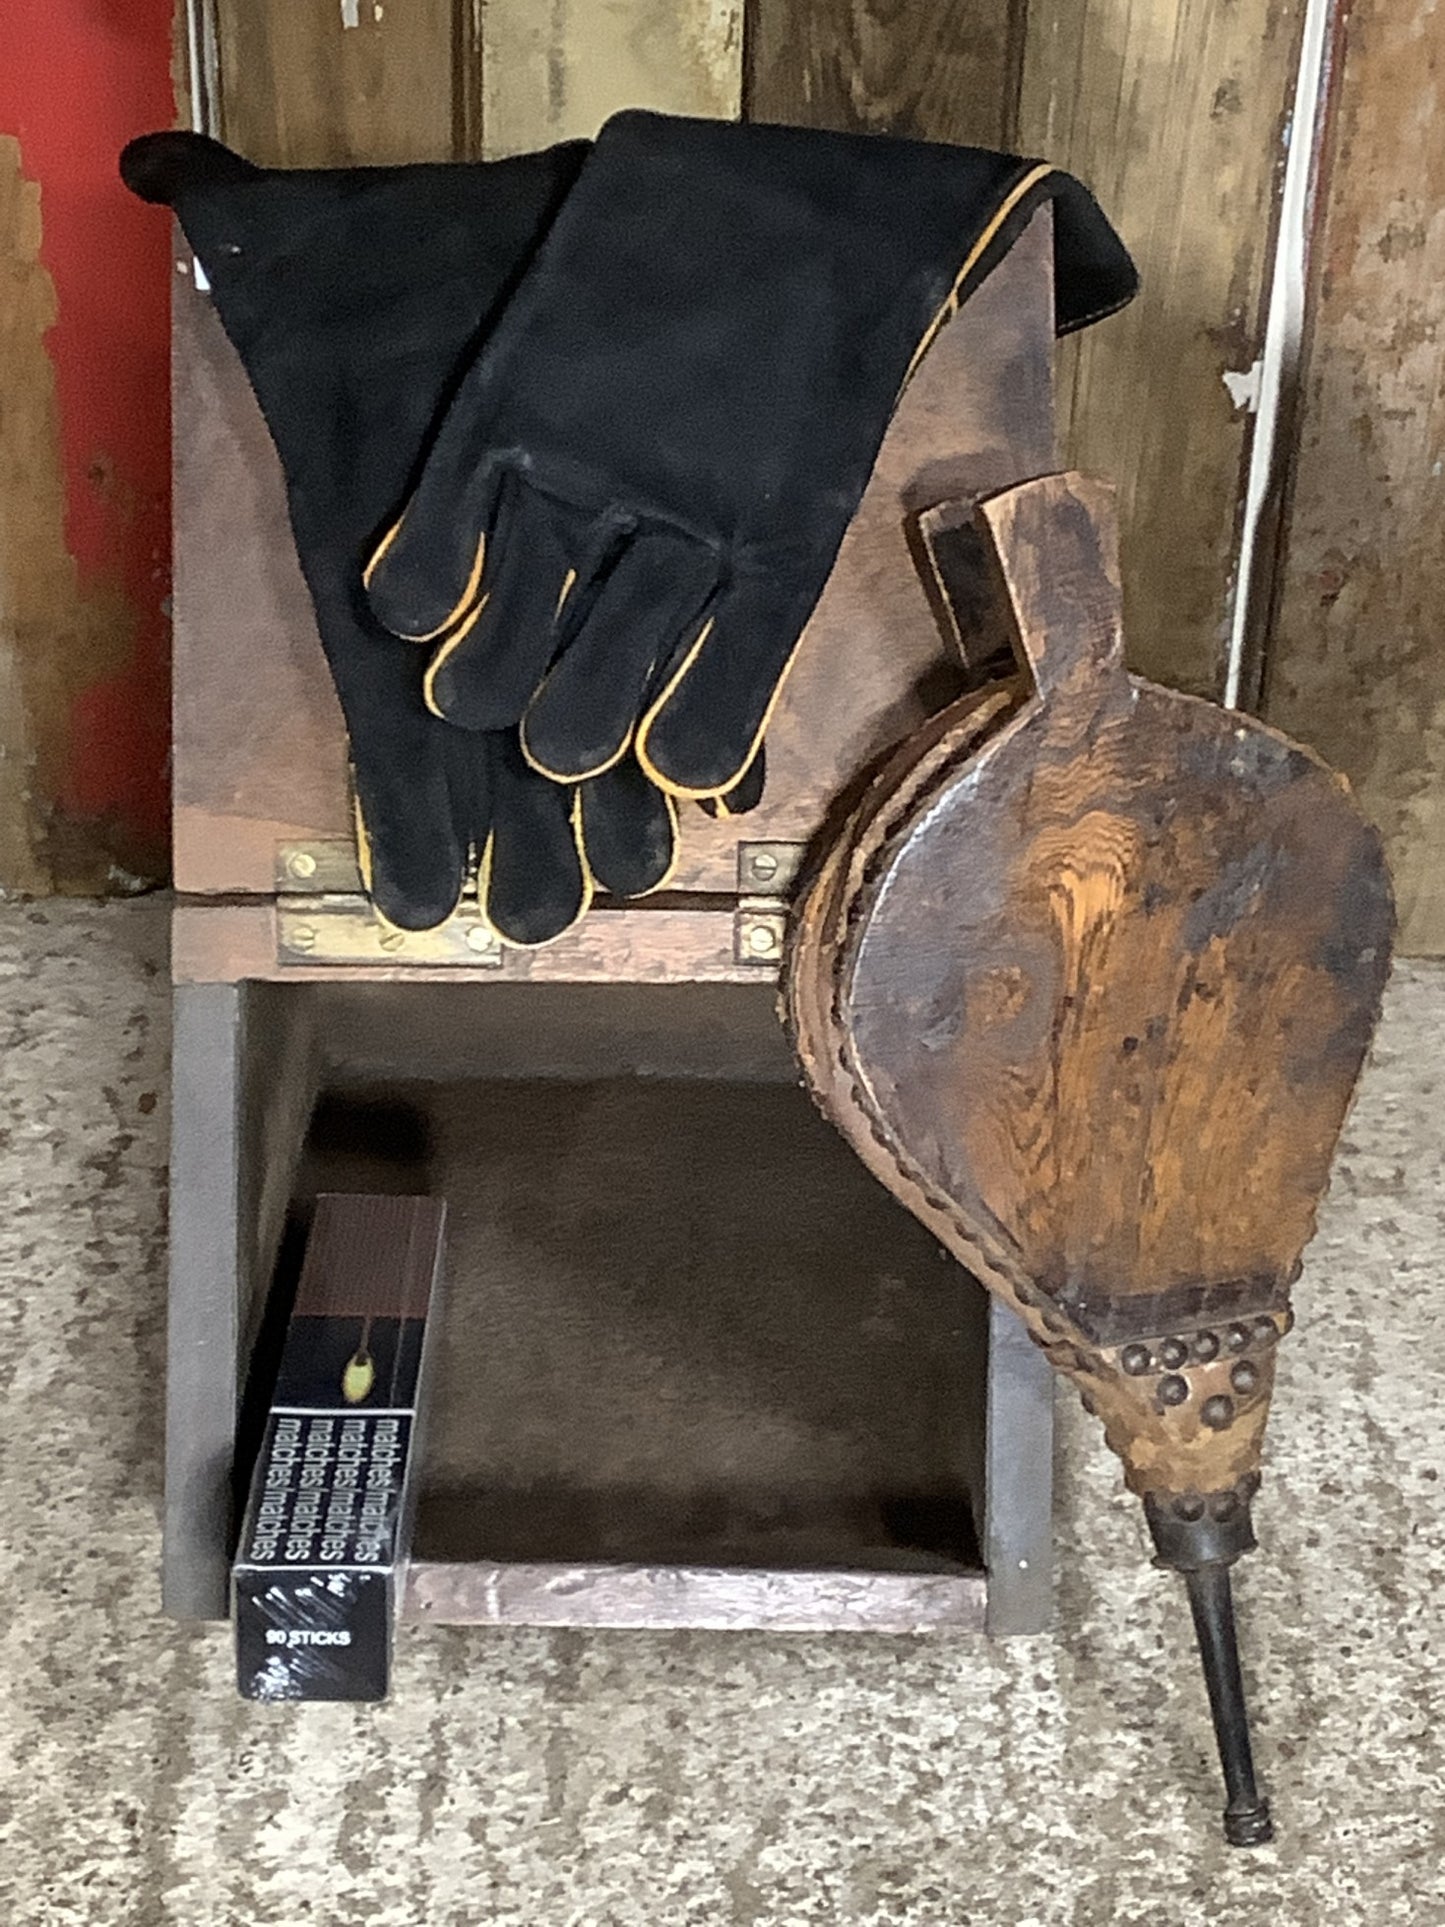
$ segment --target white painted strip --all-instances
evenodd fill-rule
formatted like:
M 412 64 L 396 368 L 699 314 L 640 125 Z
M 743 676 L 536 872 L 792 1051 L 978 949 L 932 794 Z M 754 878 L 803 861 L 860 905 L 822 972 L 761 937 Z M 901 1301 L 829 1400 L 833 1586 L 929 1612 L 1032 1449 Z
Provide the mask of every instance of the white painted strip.
M 1263 514 L 1289 451 L 1280 446 L 1282 395 L 1298 381 L 1305 312 L 1308 222 L 1319 157 L 1320 109 L 1326 78 L 1326 59 L 1338 0 L 1307 0 L 1295 94 L 1287 135 L 1288 147 L 1263 353 L 1254 370 L 1224 376 L 1237 405 L 1254 389 L 1256 419 L 1247 480 L 1223 702 L 1236 709 L 1241 703 L 1251 609 L 1266 586 L 1262 579 L 1266 563 L 1259 546 Z
M 192 131 L 203 134 L 214 133 L 215 103 L 217 80 L 216 41 L 209 0 L 186 0 L 188 77 L 190 97 Z M 196 288 L 202 293 L 210 292 L 210 284 L 199 261 L 193 258 L 191 265 Z
M 192 131 L 203 134 L 208 133 L 208 90 L 204 83 L 203 52 L 204 25 L 202 16 L 203 0 L 187 0 L 187 35 L 188 69 Z

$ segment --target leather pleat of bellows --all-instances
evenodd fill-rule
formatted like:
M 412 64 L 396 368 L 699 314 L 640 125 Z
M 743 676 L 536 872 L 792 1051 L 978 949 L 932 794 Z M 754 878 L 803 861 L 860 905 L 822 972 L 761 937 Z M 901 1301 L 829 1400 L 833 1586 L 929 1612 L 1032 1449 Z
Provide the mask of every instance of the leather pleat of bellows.
M 280 454 L 294 539 L 349 735 L 362 875 L 379 915 L 408 930 L 445 921 L 475 875 L 483 917 L 506 943 L 550 942 L 578 921 L 596 889 L 631 898 L 663 887 L 677 862 L 678 798 L 737 815 L 762 798 L 766 724 L 905 385 L 935 333 L 1000 260 L 1043 200 L 1054 204 L 1056 327 L 1066 332 L 1116 310 L 1137 287 L 1130 257 L 1084 187 L 1059 169 L 1009 155 L 902 140 L 624 112 L 597 138 L 503 161 L 330 170 L 264 170 L 197 134 L 149 134 L 124 150 L 122 175 L 136 193 L 175 208 Z

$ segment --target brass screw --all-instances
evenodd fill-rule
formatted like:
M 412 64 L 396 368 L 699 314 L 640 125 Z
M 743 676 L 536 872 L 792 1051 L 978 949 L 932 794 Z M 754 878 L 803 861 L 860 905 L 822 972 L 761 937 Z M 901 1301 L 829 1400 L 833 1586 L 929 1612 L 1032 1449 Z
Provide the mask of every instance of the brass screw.
M 770 880 L 777 874 L 779 867 L 777 858 L 771 852 L 761 851 L 752 855 L 751 866 L 753 875 L 760 880 Z
M 381 935 L 379 940 L 381 949 L 393 953 L 402 949 L 405 942 L 404 934 L 395 930 L 386 930 Z
M 748 947 L 755 955 L 768 956 L 775 954 L 778 948 L 778 940 L 777 933 L 771 925 L 760 922 L 752 926 L 748 935 Z
M 492 948 L 492 939 L 490 931 L 479 924 L 468 929 L 466 936 L 467 947 L 476 952 L 485 952 Z
M 317 869 L 317 860 L 313 854 L 304 850 L 293 853 L 288 860 L 288 870 L 294 877 L 305 879 L 313 877 Z
M 307 925 L 293 930 L 288 937 L 288 948 L 302 952 L 308 952 L 315 948 L 316 940 L 316 931 Z

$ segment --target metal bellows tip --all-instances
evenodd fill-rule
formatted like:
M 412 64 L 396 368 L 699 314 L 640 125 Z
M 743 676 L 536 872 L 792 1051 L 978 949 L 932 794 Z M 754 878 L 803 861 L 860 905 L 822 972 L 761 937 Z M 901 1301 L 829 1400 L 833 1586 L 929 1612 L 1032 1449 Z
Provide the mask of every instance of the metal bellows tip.
M 1237 1559 L 1255 1546 L 1246 1488 L 1232 1493 L 1178 1496 L 1173 1502 L 1153 1493 L 1145 1498 L 1145 1511 L 1162 1567 L 1181 1572 L 1186 1582 L 1227 1796 L 1223 1819 L 1225 1838 L 1234 1846 L 1258 1846 L 1275 1837 L 1269 1808 L 1256 1783 L 1234 1615 L 1230 1569 Z
M 1214 1562 L 1184 1572 L 1204 1672 L 1215 1734 L 1228 1798 L 1224 1813 L 1225 1839 L 1235 1846 L 1265 1845 L 1275 1834 L 1268 1805 L 1257 1789 L 1238 1650 L 1229 1565 Z

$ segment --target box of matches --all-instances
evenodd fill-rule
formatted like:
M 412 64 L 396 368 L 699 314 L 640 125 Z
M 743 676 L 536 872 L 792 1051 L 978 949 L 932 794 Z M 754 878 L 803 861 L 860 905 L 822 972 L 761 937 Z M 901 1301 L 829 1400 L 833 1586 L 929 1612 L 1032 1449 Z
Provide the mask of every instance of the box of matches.
M 440 1275 L 445 1206 L 430 1198 L 328 1194 L 319 1196 L 232 1572 L 238 1688 L 244 1698 L 269 1701 L 382 1699 L 388 1691 L 393 1630 L 409 1547 L 415 1492 L 414 1446 L 426 1375 L 427 1331 Z

